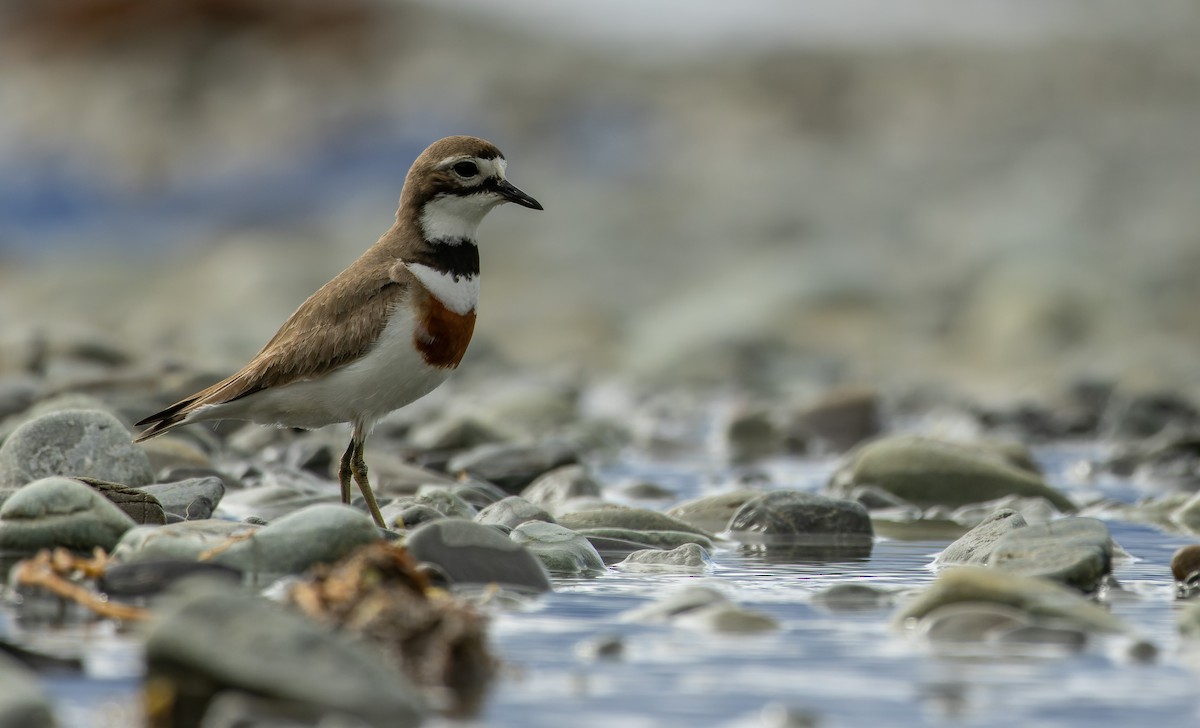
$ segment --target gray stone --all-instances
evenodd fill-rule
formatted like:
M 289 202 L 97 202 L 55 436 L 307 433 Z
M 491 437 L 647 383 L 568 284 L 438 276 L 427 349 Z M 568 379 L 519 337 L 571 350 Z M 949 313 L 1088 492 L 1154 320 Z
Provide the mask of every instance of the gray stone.
M 697 544 L 687 543 L 670 550 L 652 549 L 636 551 L 628 555 L 624 561 L 617 565 L 619 569 L 635 572 L 666 573 L 699 573 L 712 569 L 712 562 L 707 551 Z
M 423 450 L 463 450 L 487 444 L 500 443 L 510 440 L 509 433 L 476 416 L 451 414 L 441 418 L 427 421 L 416 424 L 407 435 L 407 440 L 413 447 Z
M 935 581 L 899 610 L 892 621 L 899 627 L 920 620 L 944 605 L 966 602 L 982 602 L 1012 607 L 1039 619 L 1046 618 L 1062 620 L 1081 629 L 1105 632 L 1120 632 L 1125 630 L 1123 623 L 1104 608 L 1084 598 L 1079 592 L 1049 580 L 1007 572 L 992 568 L 969 565 L 964 565 L 944 570 Z
M 242 584 L 243 575 L 241 571 L 228 566 L 209 562 L 186 560 L 150 560 L 108 565 L 98 583 L 98 588 L 107 595 L 121 598 L 150 596 L 163 592 L 178 581 L 198 575 L 203 575 L 210 578 L 223 578 L 236 585 Z
M 490 482 L 510 493 L 517 494 L 541 475 L 555 468 L 575 463 L 578 458 L 574 450 L 562 443 L 550 440 L 532 445 L 514 444 L 492 444 L 480 446 L 459 454 L 452 458 L 447 465 L 447 471 L 456 474 L 464 474 Z
M 157 498 L 165 512 L 177 515 L 186 520 L 200 520 L 209 518 L 225 494 L 225 485 L 219 477 L 208 476 L 167 483 L 161 483 L 142 486 L 141 490 Z
M 33 377 L 26 375 L 2 375 L 0 379 L 0 421 L 23 412 L 32 406 L 42 391 L 42 384 Z
M 102 495 L 78 480 L 60 477 L 50 477 L 35 481 L 16 491 L 0 507 L 0 548 L 22 551 L 27 551 L 60 546 L 87 551 L 97 546 L 111 551 L 124 534 L 136 525 L 132 519 Z
M 519 590 L 542 592 L 551 590 L 548 574 L 540 561 L 527 549 L 511 540 L 496 528 L 460 519 L 444 519 L 422 525 L 408 534 L 405 544 L 410 554 L 419 561 L 431 563 L 439 567 L 452 584 L 497 584 Z
M 734 603 L 719 591 L 705 586 L 690 586 L 681 590 L 671 593 L 652 603 L 629 611 L 622 615 L 622 620 L 642 624 L 668 623 L 717 633 L 752 633 L 777 629 L 779 625 L 774 619 L 762 613 L 746 609 Z
M 346 505 L 317 504 L 299 510 L 251 533 L 246 539 L 238 540 L 211 558 L 212 562 L 231 566 L 247 572 L 266 574 L 298 574 L 318 563 L 331 563 L 343 558 L 359 547 L 379 540 L 382 533 L 367 514 Z
M 560 507 L 568 501 L 577 498 L 598 497 L 602 495 L 601 487 L 581 465 L 565 465 L 543 474 L 521 491 L 521 497 L 533 504 L 541 507 L 552 513 L 558 513 Z
M 402 508 L 410 506 L 423 506 L 431 508 L 440 513 L 445 517 L 471 519 L 477 514 L 477 510 L 470 504 L 446 487 L 435 487 L 433 488 L 423 488 L 417 495 L 403 496 L 395 499 L 391 504 Z
M 519 496 L 509 496 L 484 508 L 475 518 L 476 522 L 486 525 L 502 525 L 514 528 L 528 521 L 540 521 L 550 523 L 556 523 L 554 517 L 540 507 Z
M 427 711 L 423 699 L 407 678 L 367 644 L 353 642 L 285 608 L 239 590 L 231 590 L 227 584 L 191 580 L 156 611 L 157 618 L 147 635 L 146 650 L 149 679 L 162 679 L 174 687 L 174 708 L 177 719 L 182 711 L 196 712 L 222 690 L 233 689 L 352 715 L 371 727 L 418 726 Z
M 400 530 L 411 530 L 425 523 L 446 518 L 447 516 L 434 508 L 426 505 L 394 502 L 381 507 L 381 515 L 389 528 Z
M 983 602 L 958 602 L 940 606 L 932 610 L 922 618 L 918 627 L 918 633 L 923 637 L 935 642 L 973 642 L 982 641 L 999 632 L 1031 626 L 1033 617 L 1020 609 L 1005 605 Z
M 645 509 L 616 506 L 602 508 L 595 508 L 578 512 L 561 514 L 557 517 L 560 525 L 576 530 L 603 528 L 617 528 L 638 531 L 678 531 L 700 535 L 712 539 L 712 534 L 679 520 L 658 512 Z
M 1049 486 L 1038 476 L 1015 466 L 991 450 L 915 437 L 903 436 L 878 440 L 862 446 L 850 454 L 848 463 L 831 478 L 828 491 L 847 498 L 858 486 L 875 485 L 923 508 L 935 506 L 957 507 L 968 504 L 993 500 L 1010 495 L 1045 498 L 1062 512 L 1069 513 L 1076 511 L 1075 505 L 1063 495 Z
M 659 501 L 670 501 L 676 498 L 675 492 L 664 486 L 651 482 L 636 482 L 622 488 L 621 492 L 624 497 L 636 500 Z
M 988 558 L 988 564 L 995 568 L 1024 575 L 1047 578 L 1089 592 L 1094 590 L 1103 576 L 1112 572 L 1113 543 L 1109 531 L 1102 521 L 1090 518 L 1075 517 L 1011 530 L 997 541 Z
M 731 603 L 723 592 L 708 586 L 689 586 L 668 593 L 650 603 L 622 613 L 622 620 L 642 624 L 659 624 L 668 622 L 681 615 L 691 611 Z
M 763 494 L 762 490 L 748 489 L 739 489 L 733 491 L 694 499 L 675 505 L 666 511 L 667 515 L 689 524 L 694 527 L 713 533 L 724 531 L 733 515 L 747 502 Z
M 217 514 L 243 519 L 253 516 L 270 522 L 316 504 L 340 504 L 340 496 L 335 488 L 330 488 L 327 492 L 317 493 L 300 492 L 293 486 L 281 484 L 268 484 L 232 491 L 228 491 L 219 505 Z
M 135 487 L 153 482 L 153 474 L 148 457 L 139 447 L 133 444 L 131 432 L 110 413 L 98 410 L 66 410 L 42 415 L 18 427 L 0 446 L 0 488 L 19 487 L 35 480 L 56 475 L 75 477 L 85 476 Z
M 879 434 L 881 427 L 880 403 L 878 394 L 874 390 L 860 389 L 843 389 L 829 392 L 803 410 L 795 413 L 790 419 L 785 430 L 788 441 L 806 446 L 814 443 L 820 450 L 844 451 L 863 441 Z
M 695 544 L 710 552 L 714 549 L 713 541 L 707 537 L 694 533 L 678 531 L 646 530 L 639 530 L 615 528 L 587 528 L 576 531 L 589 538 L 608 538 L 644 544 L 644 548 L 673 549 L 685 544 Z
M 745 503 L 730 520 L 728 530 L 742 541 L 749 536 L 777 543 L 794 540 L 821 541 L 828 539 L 840 542 L 859 541 L 869 542 L 874 538 L 871 520 L 865 508 L 855 501 L 835 499 L 820 495 L 798 491 L 782 490 L 763 494 Z
M 607 569 L 600 555 L 587 539 L 573 531 L 555 524 L 541 521 L 528 521 L 515 527 L 510 535 L 510 539 L 526 548 L 541 561 L 549 573 L 560 576 L 593 575 L 605 573 Z
M 1028 525 L 1020 514 L 1010 509 L 1002 509 L 994 512 L 974 528 L 952 543 L 938 555 L 934 563 L 941 564 L 968 563 L 987 564 L 989 555 L 997 540 L 1010 531 Z
M 813 604 L 832 612 L 844 612 L 873 611 L 892 604 L 894 600 L 894 594 L 890 591 L 865 584 L 844 583 L 834 585 L 814 595 Z
M 77 479 L 95 490 L 115 505 L 138 525 L 162 525 L 166 523 L 165 512 L 160 502 L 152 495 L 145 492 L 140 489 L 87 477 L 78 477 Z
M 58 725 L 53 716 L 50 702 L 43 691 L 37 674 L 5 654 L 0 654 L 0 726 L 11 728 L 54 728 Z
M 731 413 L 724 426 L 722 436 L 727 457 L 734 463 L 749 463 L 778 453 L 782 450 L 783 437 L 770 412 L 763 408 L 749 407 L 739 409 Z
M 196 561 L 208 552 L 214 552 L 230 543 L 231 539 L 247 538 L 262 526 L 217 519 L 206 519 L 174 523 L 159 527 L 140 526 L 132 528 L 126 532 L 111 554 L 117 563 L 130 563 L 151 560 L 173 560 Z

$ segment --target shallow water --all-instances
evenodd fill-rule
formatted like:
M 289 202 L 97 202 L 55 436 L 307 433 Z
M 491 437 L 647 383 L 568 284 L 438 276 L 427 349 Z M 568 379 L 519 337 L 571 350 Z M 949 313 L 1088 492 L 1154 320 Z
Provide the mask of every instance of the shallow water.
M 878 540 L 868 558 L 815 562 L 780 562 L 760 553 L 744 553 L 728 542 L 713 554 L 714 570 L 703 576 L 646 575 L 612 570 L 597 578 L 555 580 L 555 593 L 495 614 L 491 639 L 506 666 L 477 724 L 491 726 L 764 726 L 864 726 L 968 725 L 973 726 L 1194 726 L 1200 719 L 1200 696 L 1188 654 L 1176 637 L 1174 589 L 1169 570 L 1171 552 L 1190 539 L 1137 524 L 1109 521 L 1113 536 L 1134 558 L 1117 562 L 1114 573 L 1123 588 L 1107 594 L 1112 610 L 1134 626 L 1135 635 L 1158 646 L 1158 658 L 1146 664 L 1127 657 L 1132 638 L 1092 636 L 1082 651 L 1046 645 L 1021 647 L 986 645 L 933 647 L 889 626 L 893 606 L 832 613 L 813 601 L 816 594 L 836 584 L 865 583 L 902 593 L 932 581 L 931 559 L 948 541 Z M 102 628 L 27 636 L 45 649 L 56 641 L 85 645 L 85 676 L 47 673 L 44 680 L 66 728 L 139 725 L 137 646 Z M 641 625 L 622 620 L 622 615 L 674 589 L 697 583 L 715 586 L 739 603 L 774 617 L 782 629 L 764 634 L 723 636 L 670 625 Z M 670 487 L 682 499 L 720 490 L 741 474 L 714 460 L 690 457 L 671 460 L 631 457 L 596 467 L 599 480 L 614 487 L 636 479 Z M 1103 496 L 1130 502 L 1146 494 L 1135 483 L 1113 479 L 1091 482 L 1076 477 L 1080 463 L 1100 455 L 1098 445 L 1059 445 L 1037 452 L 1050 482 L 1084 502 Z M 760 466 L 774 486 L 820 491 L 837 461 L 783 458 Z M 597 658 L 586 654 L 589 642 L 618 638 L 623 648 L 618 658 Z
M 1130 637 L 1092 637 L 1082 652 L 1054 646 L 933 648 L 889 627 L 892 607 L 834 614 L 812 603 L 814 594 L 836 584 L 856 582 L 900 590 L 919 587 L 935 578 L 928 563 L 948 542 L 879 540 L 868 559 L 819 563 L 773 563 L 761 556 L 726 548 L 714 553 L 715 571 L 704 577 L 638 575 L 613 571 L 596 579 L 557 580 L 556 591 L 528 610 L 498 615 L 493 629 L 495 644 L 510 666 L 488 706 L 483 722 L 496 726 L 626 725 L 631 726 L 789 726 L 813 719 L 823 726 L 887 725 L 1058 726 L 1194 726 L 1200 718 L 1200 692 L 1195 690 L 1196 674 L 1185 666 L 1174 627 L 1174 590 L 1168 566 L 1172 552 L 1189 539 L 1136 524 L 1108 522 L 1115 539 L 1135 558 L 1116 564 L 1115 575 L 1126 591 L 1110 595 L 1113 611 L 1135 626 L 1136 634 L 1160 647 L 1157 661 L 1145 665 L 1126 657 Z M 621 621 L 621 613 L 652 601 L 663 592 L 698 582 L 719 587 L 738 602 L 774 616 L 783 629 L 764 635 L 716 636 L 673 626 L 641 626 Z M 599 472 L 609 482 L 636 477 L 668 484 L 686 498 L 703 493 L 707 483 L 733 474 L 693 463 L 625 462 Z M 1070 474 L 1082 458 L 1097 455 L 1095 446 L 1058 446 L 1038 453 L 1050 482 L 1084 499 L 1101 495 L 1131 502 L 1142 495 L 1132 484 L 1113 481 L 1098 485 L 1072 482 Z M 822 486 L 834 462 L 780 461 L 768 466 L 776 484 L 816 490 Z M 621 637 L 625 651 L 615 660 L 582 656 L 578 644 L 613 634 Z

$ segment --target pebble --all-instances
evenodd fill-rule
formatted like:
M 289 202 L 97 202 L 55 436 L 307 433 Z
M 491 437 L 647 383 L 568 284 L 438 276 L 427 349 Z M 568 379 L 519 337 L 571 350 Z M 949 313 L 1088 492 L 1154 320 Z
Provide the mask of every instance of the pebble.
M 751 489 L 739 489 L 723 493 L 693 499 L 678 504 L 665 511 L 668 515 L 701 530 L 715 533 L 725 531 L 732 516 L 747 502 L 763 494 L 763 490 Z
M 687 543 L 670 550 L 655 549 L 639 550 L 628 555 L 617 567 L 626 571 L 652 573 L 699 573 L 711 570 L 713 566 L 712 561 L 707 551 L 697 544 Z
M 262 526 L 217 519 L 205 519 L 173 523 L 158 527 L 141 526 L 132 528 L 126 532 L 112 552 L 112 558 L 117 563 L 131 563 L 143 561 L 168 560 L 198 561 L 202 554 L 225 544 L 232 538 L 245 538 Z
M 934 642 L 974 642 L 983 641 L 998 632 L 1026 627 L 1032 623 L 1032 617 L 1020 609 L 997 603 L 968 601 L 945 604 L 930 610 L 920 621 L 917 630 L 919 636 Z
M 894 594 L 890 591 L 864 584 L 836 584 L 814 595 L 813 604 L 831 612 L 847 612 L 872 611 L 891 605 L 895 599 Z
M 583 531 L 580 535 L 584 535 L 601 556 L 606 565 L 620 562 L 631 553 L 653 547 L 649 544 L 629 540 L 590 535 Z
M 261 598 L 229 587 L 228 582 L 194 579 L 180 584 L 158 610 L 145 642 L 149 681 L 165 680 L 175 690 L 173 725 L 195 724 L 197 707 L 207 704 L 221 688 L 230 688 L 357 718 L 356 724 L 382 728 L 417 726 L 428 711 L 421 696 L 408 679 L 366 643 L 350 641 L 308 619 Z M 334 723 L 350 725 L 345 717 Z
M 778 629 L 779 623 L 768 615 L 745 608 L 731 601 L 721 592 L 708 586 L 689 586 L 665 596 L 650 604 L 628 611 L 622 615 L 622 620 L 642 624 L 668 623 L 715 633 L 755 633 Z
M 143 486 L 139 489 L 156 498 L 166 513 L 177 515 L 185 520 L 200 520 L 210 518 L 224 496 L 226 489 L 222 479 L 212 475 L 173 482 L 159 483 Z
M 423 524 L 442 519 L 447 517 L 443 513 L 427 505 L 391 502 L 381 508 L 381 514 L 387 527 L 402 530 L 411 530 Z
M 834 474 L 827 489 L 833 494 L 848 497 L 858 485 L 875 485 L 923 508 L 935 506 L 957 507 L 1013 495 L 1045 498 L 1063 513 L 1072 513 L 1077 509 L 1072 502 L 1037 476 L 1008 462 L 986 448 L 908 436 L 896 436 L 867 443 L 850 454 L 847 463 Z
M 318 504 L 340 504 L 340 496 L 335 486 L 322 493 L 307 493 L 298 491 L 295 486 L 284 484 L 267 484 L 227 492 L 219 505 L 218 515 L 230 516 L 239 519 L 254 517 L 270 522 L 306 507 Z
M 493 483 L 508 493 L 517 494 L 543 474 L 558 467 L 575 463 L 578 459 L 574 450 L 559 442 L 549 440 L 532 445 L 499 443 L 478 446 L 457 455 L 447 463 L 447 471 L 459 475 L 465 475 Z
M 540 476 L 521 491 L 521 497 L 533 504 L 541 507 L 554 514 L 564 511 L 564 505 L 577 498 L 598 498 L 602 496 L 601 485 L 581 465 L 573 464 L 556 468 Z
M 0 507 L 0 548 L 24 552 L 45 548 L 61 547 L 83 550 L 99 547 L 111 551 L 125 533 L 136 526 L 135 522 L 119 508 L 94 489 L 77 480 L 63 477 L 48 477 L 33 482 L 14 492 Z
M 444 417 L 418 423 L 407 433 L 406 440 L 411 446 L 420 450 L 465 450 L 483 445 L 509 442 L 512 434 L 484 419 L 470 414 L 451 414 Z
M 1104 608 L 1084 598 L 1077 591 L 1048 580 L 1011 573 L 987 567 L 964 565 L 942 571 L 935 581 L 898 610 L 892 622 L 899 627 L 908 624 L 910 620 L 921 620 L 938 608 L 945 605 L 966 602 L 980 602 L 1012 607 L 1028 614 L 1034 618 L 1049 618 L 1060 619 L 1081 629 L 1105 632 L 1119 632 L 1125 629 L 1122 622 Z
M 212 562 L 227 565 L 249 573 L 264 574 L 298 574 L 319 563 L 332 563 L 346 556 L 359 547 L 380 540 L 381 532 L 367 514 L 349 506 L 338 504 L 319 504 L 306 507 L 252 532 L 246 538 L 235 540 L 226 548 L 212 557 Z
M 201 574 L 211 578 L 223 578 L 236 585 L 241 584 L 243 575 L 241 571 L 225 565 L 208 562 L 163 559 L 111 565 L 105 571 L 98 583 L 99 590 L 112 597 L 123 598 L 151 596 L 162 592 L 181 580 Z
M 132 433 L 112 414 L 99 410 L 64 410 L 44 414 L 22 424 L 0 446 L 0 489 L 19 487 L 38 479 L 53 476 L 85 476 L 135 487 L 153 482 L 153 471 L 146 453 L 132 442 Z
M 857 541 L 872 542 L 873 530 L 870 517 L 864 507 L 855 501 L 834 499 L 821 495 L 791 490 L 780 490 L 763 494 L 745 503 L 729 521 L 728 528 L 730 533 L 740 540 L 763 538 L 772 543 L 812 540 L 816 542 L 831 539 L 841 542 Z
M 486 584 L 495 583 L 513 589 L 538 593 L 552 590 L 548 574 L 540 561 L 527 549 L 513 541 L 495 528 L 460 519 L 444 519 L 422 525 L 408 533 L 405 544 L 412 556 L 419 561 L 435 564 L 452 584 Z
M 685 544 L 695 544 L 710 552 L 714 550 L 714 544 L 712 539 L 694 533 L 678 531 L 650 530 L 639 530 L 616 528 L 586 528 L 578 529 L 579 533 L 589 538 L 607 538 L 643 544 L 642 548 L 673 549 Z
M 76 478 L 95 490 L 115 505 L 139 525 L 162 525 L 166 523 L 165 510 L 156 497 L 139 489 L 86 477 Z
M 617 528 L 635 531 L 679 531 L 695 534 L 711 539 L 714 535 L 680 520 L 652 510 L 613 505 L 605 508 L 594 508 L 588 510 L 557 515 L 560 524 L 573 530 L 604 528 Z
M 881 420 L 879 396 L 873 389 L 847 389 L 829 391 L 806 408 L 792 415 L 784 429 L 789 443 L 803 444 L 807 450 L 843 452 L 863 441 L 878 435 L 881 430 Z
M 599 553 L 585 537 L 571 530 L 555 524 L 537 520 L 525 522 L 515 527 L 509 536 L 511 540 L 523 546 L 539 559 L 550 574 L 558 576 L 596 575 L 606 573 L 607 569 Z
M 159 472 L 167 468 L 182 467 L 207 467 L 211 465 L 211 458 L 207 453 L 195 444 L 193 440 L 170 434 L 139 443 L 139 446 L 146 454 L 154 472 Z
M 547 511 L 519 496 L 509 496 L 484 508 L 474 517 L 476 522 L 486 525 L 503 525 L 514 528 L 528 521 L 540 521 L 550 523 L 556 523 L 555 519 Z
M 1103 577 L 1112 572 L 1113 544 L 1107 525 L 1097 519 L 1073 517 L 1011 530 L 996 542 L 988 558 L 988 564 L 995 568 L 1028 576 L 1041 577 L 1072 586 L 1085 592 L 1093 592 Z
M 38 675 L 7 655 L 0 653 L 0 726 L 15 728 L 54 728 L 60 724 L 55 720 L 50 703 L 42 688 Z
M 413 506 L 421 506 L 433 509 L 445 517 L 471 519 L 478 513 L 475 507 L 446 487 L 439 486 L 430 488 L 423 488 L 417 495 L 402 496 L 392 501 L 391 505 L 402 509 Z
M 987 564 L 989 555 L 997 540 L 1010 531 L 1028 526 L 1023 516 L 1012 509 L 1002 509 L 994 512 L 978 525 L 945 548 L 935 560 L 935 565 L 965 563 Z
M 622 488 L 621 493 L 624 497 L 635 500 L 656 501 L 670 501 L 675 499 L 675 493 L 671 489 L 653 482 L 636 482 Z
M 764 408 L 754 407 L 738 408 L 729 415 L 722 434 L 723 446 L 730 461 L 736 464 L 747 464 L 777 454 L 783 449 L 783 435 L 770 412 Z

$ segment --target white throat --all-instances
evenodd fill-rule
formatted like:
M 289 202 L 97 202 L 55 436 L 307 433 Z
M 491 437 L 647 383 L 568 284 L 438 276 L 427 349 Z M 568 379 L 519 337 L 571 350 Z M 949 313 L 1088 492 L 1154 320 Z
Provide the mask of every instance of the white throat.
M 474 240 L 478 226 L 484 216 L 500 201 L 490 195 L 477 194 L 463 196 L 447 195 L 430 200 L 424 206 L 420 220 L 422 231 L 426 240 L 433 241 L 457 240 L 461 239 Z

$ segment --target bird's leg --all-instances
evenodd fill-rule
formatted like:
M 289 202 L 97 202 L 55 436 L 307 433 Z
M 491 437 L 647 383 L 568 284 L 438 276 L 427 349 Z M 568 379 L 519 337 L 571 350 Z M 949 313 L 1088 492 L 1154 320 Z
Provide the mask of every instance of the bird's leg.
M 358 486 L 365 500 L 372 517 L 377 525 L 382 528 L 387 528 L 370 486 L 368 478 L 368 470 L 363 455 L 365 438 L 360 438 L 356 427 L 355 436 L 352 441 L 353 454 L 350 463 L 350 468 L 355 482 Z
M 341 459 L 338 474 L 341 490 L 341 502 L 345 504 L 349 504 L 351 500 L 351 487 L 352 467 L 351 463 L 355 449 L 355 441 L 352 439 L 344 454 Z

